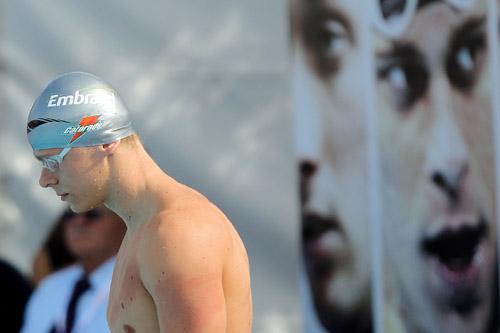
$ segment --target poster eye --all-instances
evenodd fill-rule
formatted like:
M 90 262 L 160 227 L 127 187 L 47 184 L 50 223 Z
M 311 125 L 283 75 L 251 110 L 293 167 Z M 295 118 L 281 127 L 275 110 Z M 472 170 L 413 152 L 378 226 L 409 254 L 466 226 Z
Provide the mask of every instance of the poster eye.
M 325 30 L 327 35 L 326 48 L 326 56 L 333 57 L 339 56 L 339 54 L 347 49 L 349 45 L 349 41 L 348 34 L 346 27 L 340 22 L 335 20 L 328 20 L 325 24 Z
M 446 58 L 446 71 L 449 81 L 456 88 L 465 91 L 472 90 L 481 70 L 486 47 L 486 38 L 484 32 L 482 21 L 476 19 L 468 22 L 456 33 L 452 39 L 449 51 Z
M 387 79 L 390 84 L 393 88 L 394 90 L 403 91 L 408 88 L 408 83 L 407 76 L 404 70 L 400 67 L 394 67 L 389 70 L 387 77 Z
M 482 51 L 484 47 L 483 40 L 482 39 L 470 40 L 465 44 L 456 49 L 450 56 L 447 63 L 447 73 L 452 84 L 456 87 L 463 90 L 468 90 L 472 88 L 480 69 Z
M 467 48 L 463 48 L 457 53 L 456 57 L 456 61 L 459 66 L 460 67 L 465 71 L 471 71 L 475 68 L 475 64 L 474 57 L 470 49 Z
M 311 66 L 315 71 L 318 77 L 322 79 L 328 79 L 337 72 L 341 65 L 342 58 L 353 45 L 354 41 L 351 27 L 348 21 L 338 12 L 318 6 L 305 15 L 301 31 L 301 37 L 308 55 L 309 61 Z
M 378 75 L 379 81 L 386 83 L 388 97 L 399 111 L 404 112 L 408 112 L 411 108 L 425 93 L 427 89 L 429 76 L 428 71 L 425 65 L 418 55 L 410 52 L 406 52 L 398 55 L 391 55 L 386 59 L 380 59 L 381 66 L 379 64 Z

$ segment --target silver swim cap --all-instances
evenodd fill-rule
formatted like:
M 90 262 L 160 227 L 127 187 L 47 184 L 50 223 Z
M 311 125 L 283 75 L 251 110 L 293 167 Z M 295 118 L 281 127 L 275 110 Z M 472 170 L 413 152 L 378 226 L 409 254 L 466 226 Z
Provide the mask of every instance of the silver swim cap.
M 82 72 L 70 72 L 62 75 L 51 81 L 34 103 L 28 116 L 27 135 L 33 150 L 39 150 L 52 148 L 77 147 L 93 146 L 113 142 L 134 134 L 128 112 L 120 98 L 112 87 L 94 75 Z

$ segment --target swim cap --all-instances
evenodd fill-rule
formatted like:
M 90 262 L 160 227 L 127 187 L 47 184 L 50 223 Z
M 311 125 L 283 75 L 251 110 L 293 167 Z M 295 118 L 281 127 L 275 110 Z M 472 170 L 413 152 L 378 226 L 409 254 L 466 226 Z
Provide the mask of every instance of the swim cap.
M 28 139 L 33 149 L 38 150 L 54 148 L 94 146 L 113 142 L 134 134 L 127 109 L 113 88 L 99 78 L 91 74 L 82 72 L 70 72 L 62 75 L 50 82 L 33 104 L 28 117 L 27 132 Z

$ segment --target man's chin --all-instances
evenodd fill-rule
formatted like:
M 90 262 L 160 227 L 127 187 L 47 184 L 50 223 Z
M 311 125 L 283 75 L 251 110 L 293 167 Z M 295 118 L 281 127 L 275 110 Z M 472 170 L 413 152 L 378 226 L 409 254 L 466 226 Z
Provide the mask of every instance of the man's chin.
M 78 202 L 74 201 L 70 202 L 69 203 L 69 207 L 73 212 L 78 214 L 87 212 L 95 208 L 97 206 L 91 206 L 79 204 Z
M 309 282 L 312 296 L 317 316 L 322 325 L 330 332 L 348 332 L 359 333 L 372 332 L 371 328 L 372 323 L 371 312 L 370 281 L 365 281 L 363 286 L 359 285 L 360 279 L 355 276 L 347 276 L 345 268 L 341 266 L 334 270 L 326 271 L 321 275 L 309 275 Z
M 339 307 L 326 303 L 324 299 L 315 299 L 315 309 L 319 320 L 323 326 L 325 328 L 330 332 L 339 332 L 362 333 L 372 332 L 372 320 L 370 300 L 368 298 L 365 303 L 359 304 L 354 308 L 340 310 Z
M 69 202 L 68 205 L 69 207 L 74 213 L 79 214 L 85 212 L 85 211 L 81 209 L 78 205 L 72 202 Z
M 497 272 L 494 256 L 489 256 L 485 253 L 492 250 L 484 244 L 477 254 L 479 258 L 483 257 L 483 260 L 474 259 L 470 266 L 461 271 L 449 272 L 450 268 L 441 263 L 439 268 L 435 263 L 428 263 L 428 274 L 434 276 L 439 283 L 428 285 L 429 298 L 435 305 L 437 323 L 440 332 L 467 333 L 473 333 L 496 332 L 498 325 L 498 299 Z

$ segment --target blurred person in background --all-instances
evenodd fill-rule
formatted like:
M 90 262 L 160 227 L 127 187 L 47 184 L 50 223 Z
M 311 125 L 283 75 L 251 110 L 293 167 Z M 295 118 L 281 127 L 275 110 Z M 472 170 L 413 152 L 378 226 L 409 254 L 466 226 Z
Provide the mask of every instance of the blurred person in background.
M 69 265 L 75 262 L 75 258 L 66 245 L 64 234 L 65 225 L 68 219 L 74 217 L 72 212 L 68 207 L 60 216 L 50 231 L 42 246 L 36 254 L 33 263 L 33 269 L 32 282 L 35 287 L 41 282 L 44 277 Z
M 109 332 L 106 316 L 106 312 L 113 269 L 116 254 L 125 233 L 125 225 L 119 217 L 104 206 L 100 206 L 85 213 L 77 214 L 67 210 L 63 219 L 65 223 L 63 227 L 64 241 L 69 251 L 77 260 L 76 264 L 51 274 L 42 281 L 29 300 L 22 333 L 56 333 L 83 332 L 94 333 Z
M 10 264 L 2 259 L 0 259 L 0 293 L 1 297 L 0 306 L 0 312 L 2 315 L 2 325 L 1 332 L 12 333 L 18 333 L 23 321 L 23 315 L 25 307 L 31 292 L 31 286 L 28 280 L 15 268 Z

